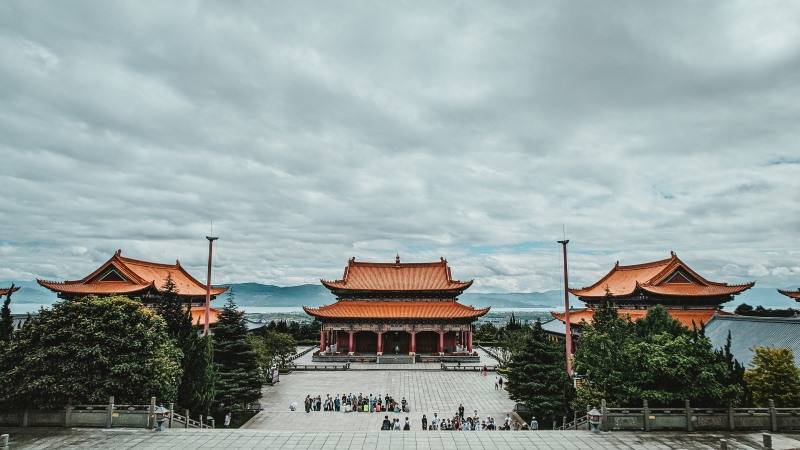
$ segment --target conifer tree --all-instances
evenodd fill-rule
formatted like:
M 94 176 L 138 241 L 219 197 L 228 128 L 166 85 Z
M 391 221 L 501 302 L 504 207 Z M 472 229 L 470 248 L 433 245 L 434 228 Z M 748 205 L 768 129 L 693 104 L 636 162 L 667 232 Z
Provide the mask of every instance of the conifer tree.
M 565 351 L 562 346 L 549 340 L 542 329 L 538 321 L 530 331 L 525 332 L 520 345 L 513 355 L 509 364 L 508 387 L 509 396 L 514 400 L 525 404 L 543 427 L 549 426 L 553 421 L 570 414 L 569 406 L 575 392 L 571 379 L 566 372 L 565 361 Z
M 13 327 L 13 322 L 10 310 L 10 304 L 12 292 L 13 292 L 15 287 L 13 283 L 6 295 L 6 298 L 3 303 L 2 310 L 0 310 L 0 345 L 10 342 L 14 330 Z
M 213 344 L 210 337 L 199 336 L 197 329 L 192 323 L 189 303 L 184 305 L 172 277 L 169 273 L 162 288 L 161 295 L 155 306 L 156 311 L 165 319 L 169 336 L 174 339 L 177 346 L 182 352 L 181 366 L 183 370 L 183 374 L 177 393 L 177 402 L 181 409 L 188 409 L 193 413 L 197 412 L 208 413 L 215 396 L 215 385 L 217 377 L 217 372 L 213 362 Z
M 246 325 L 243 316 L 243 312 L 238 310 L 235 303 L 233 289 L 228 294 L 228 298 L 214 330 L 214 361 L 219 374 L 216 385 L 216 401 L 217 409 L 227 409 L 257 401 L 260 397 L 263 380 L 255 352 L 249 339 Z

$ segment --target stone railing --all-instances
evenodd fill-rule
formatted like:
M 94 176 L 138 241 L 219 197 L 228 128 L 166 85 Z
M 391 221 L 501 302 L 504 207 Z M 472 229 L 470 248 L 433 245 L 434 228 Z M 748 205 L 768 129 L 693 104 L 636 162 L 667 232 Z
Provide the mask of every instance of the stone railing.
M 68 405 L 62 409 L 40 409 L 0 410 L 0 427 L 60 427 L 137 428 L 155 428 L 155 420 L 156 398 L 152 396 L 150 405 L 122 405 L 114 404 L 114 397 L 110 397 L 108 405 Z M 211 428 L 212 427 L 170 412 L 167 418 L 169 427 Z
M 768 408 L 714 408 L 692 407 L 687 399 L 684 408 L 650 408 L 645 400 L 642 408 L 607 408 L 603 399 L 601 406 L 601 430 L 606 431 L 622 430 L 651 431 L 671 430 L 692 431 L 716 431 L 729 430 L 753 431 L 764 430 L 775 432 L 800 430 L 800 408 L 776 408 L 770 399 Z

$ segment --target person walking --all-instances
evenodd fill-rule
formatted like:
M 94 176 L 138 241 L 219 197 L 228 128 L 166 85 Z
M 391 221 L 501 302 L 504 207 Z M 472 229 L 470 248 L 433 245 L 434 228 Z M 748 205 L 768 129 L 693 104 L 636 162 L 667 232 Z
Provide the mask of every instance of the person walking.
M 499 383 L 497 375 L 495 378 L 494 385 L 495 390 L 498 390 L 499 388 Z
M 423 431 L 427 431 L 428 427 L 428 422 L 427 418 L 425 414 L 423 414 L 422 421 L 422 429 Z
M 228 428 L 230 427 L 231 419 L 231 414 L 229 411 L 224 418 L 224 428 Z
M 499 386 L 502 391 L 503 387 L 504 381 L 502 376 L 500 376 L 499 379 Z

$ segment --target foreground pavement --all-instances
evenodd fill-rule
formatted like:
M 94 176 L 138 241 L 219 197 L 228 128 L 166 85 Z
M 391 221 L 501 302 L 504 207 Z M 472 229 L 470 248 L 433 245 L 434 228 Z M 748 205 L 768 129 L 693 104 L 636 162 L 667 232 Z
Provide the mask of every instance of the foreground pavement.
M 451 449 L 532 449 L 536 450 L 591 449 L 653 450 L 658 449 L 720 449 L 720 439 L 727 439 L 729 449 L 761 449 L 762 434 L 732 433 L 669 433 L 659 432 L 647 433 L 613 432 L 594 435 L 584 431 L 452 432 L 445 431 L 433 432 L 384 431 L 370 432 L 328 432 L 174 429 L 157 432 L 146 430 L 118 429 L 111 430 L 93 429 L 0 429 L 0 434 L 10 433 L 10 450 L 27 449 L 139 449 L 143 450 L 232 448 L 242 450 L 271 448 L 288 449 Z M 772 434 L 773 449 L 783 450 L 800 449 L 800 435 Z

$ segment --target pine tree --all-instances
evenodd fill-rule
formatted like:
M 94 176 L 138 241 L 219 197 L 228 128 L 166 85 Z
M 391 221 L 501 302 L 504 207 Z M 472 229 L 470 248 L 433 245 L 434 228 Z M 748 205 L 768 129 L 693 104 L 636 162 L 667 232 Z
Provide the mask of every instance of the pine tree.
M 11 295 L 15 287 L 13 283 L 6 295 L 6 298 L 0 311 L 0 345 L 10 342 L 14 330 L 13 326 L 13 322 L 10 310 Z
M 228 409 L 254 402 L 260 398 L 263 381 L 256 354 L 248 337 L 247 329 L 242 312 L 238 310 L 235 303 L 233 289 L 228 294 L 228 298 L 214 330 L 214 361 L 219 373 L 219 377 L 216 384 L 216 401 L 217 409 Z
M 571 415 L 570 403 L 575 394 L 571 378 L 567 374 L 565 364 L 565 351 L 562 346 L 549 340 L 537 321 L 531 331 L 525 333 L 518 350 L 514 352 L 509 366 L 508 385 L 509 396 L 516 401 L 524 403 L 533 413 L 539 423 L 545 427 L 563 416 Z
M 215 396 L 215 385 L 217 377 L 217 372 L 213 362 L 213 344 L 211 338 L 199 336 L 198 332 L 191 320 L 191 304 L 183 304 L 176 286 L 169 273 L 162 288 L 160 297 L 155 306 L 156 311 L 163 317 L 167 325 L 167 331 L 183 354 L 181 362 L 183 373 L 177 392 L 177 402 L 181 409 L 188 409 L 193 413 L 197 412 L 208 413 Z

